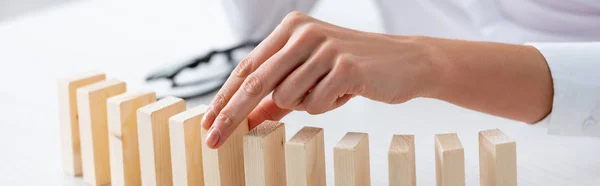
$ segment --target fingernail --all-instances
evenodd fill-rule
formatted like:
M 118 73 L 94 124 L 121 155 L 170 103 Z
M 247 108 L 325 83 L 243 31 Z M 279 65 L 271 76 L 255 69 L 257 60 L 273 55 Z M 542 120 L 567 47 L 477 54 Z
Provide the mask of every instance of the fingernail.
M 215 127 L 212 127 L 207 135 L 206 139 L 206 143 L 208 147 L 213 148 L 216 146 L 220 139 L 221 134 L 219 129 Z
M 210 126 L 206 121 L 208 117 L 208 116 L 212 114 L 212 111 L 209 109 L 211 108 L 207 109 L 201 121 L 201 126 L 205 129 L 209 129 L 210 127 Z

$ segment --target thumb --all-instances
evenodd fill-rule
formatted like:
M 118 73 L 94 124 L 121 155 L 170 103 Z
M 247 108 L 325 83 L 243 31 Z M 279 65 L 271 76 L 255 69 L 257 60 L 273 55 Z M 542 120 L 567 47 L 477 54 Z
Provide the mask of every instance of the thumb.
M 254 128 L 266 120 L 272 120 L 277 121 L 281 119 L 288 114 L 293 110 L 287 109 L 283 109 L 277 106 L 270 95 L 265 98 L 259 104 L 248 116 L 248 124 L 249 129 L 253 129 Z

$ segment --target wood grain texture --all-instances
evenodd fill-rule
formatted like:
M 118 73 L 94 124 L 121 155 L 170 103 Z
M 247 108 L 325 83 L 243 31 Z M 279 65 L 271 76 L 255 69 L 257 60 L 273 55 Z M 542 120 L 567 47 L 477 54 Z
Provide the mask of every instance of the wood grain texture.
M 286 143 L 285 148 L 286 172 L 287 186 L 326 186 L 326 176 L 324 142 L 324 133 L 322 128 L 310 127 L 304 127 L 298 132 Z
M 507 136 L 501 131 L 498 129 L 480 131 L 478 136 L 479 146 L 480 181 L 480 186 L 516 186 L 517 184 L 516 142 Z
M 203 165 L 205 185 L 208 186 L 245 186 L 245 181 L 243 147 L 243 137 L 248 131 L 248 122 L 246 118 L 242 123 L 240 123 L 234 132 L 230 136 L 226 142 L 218 149 L 210 149 L 203 140 L 202 146 L 203 156 Z M 205 139 L 208 131 L 202 128 L 202 139 Z
M 435 137 L 435 141 L 436 183 L 437 186 L 465 186 L 465 177 L 464 154 L 464 150 L 460 141 L 458 137 L 454 132 L 450 134 L 437 134 Z
M 111 179 L 110 170 L 108 129 L 107 112 L 107 99 L 113 96 L 124 93 L 126 89 L 125 83 L 118 80 L 110 79 L 85 86 L 77 89 L 79 118 L 80 124 L 80 133 L 83 175 L 83 180 L 87 183 L 93 185 L 103 185 L 110 184 Z
M 364 133 L 359 133 L 349 132 L 338 142 L 334 148 L 334 168 L 335 186 L 370 186 L 370 172 L 369 145 L 368 134 Z
M 147 186 L 169 186 L 173 185 L 172 175 L 169 124 L 169 118 L 178 113 L 185 111 L 186 105 L 183 99 L 172 97 L 167 97 L 154 103 L 150 104 L 138 109 L 138 134 L 140 154 L 140 161 L 142 185 Z
M 388 160 L 389 182 L 390 186 L 416 186 L 416 169 L 415 154 L 414 135 L 394 135 L 391 142 L 388 153 Z
M 204 186 L 204 175 L 203 171 L 202 154 L 201 125 L 201 120 L 205 113 L 207 108 L 207 105 L 200 105 L 173 116 L 169 120 L 169 124 L 171 149 L 173 184 L 177 186 Z
M 81 87 L 101 81 L 105 79 L 105 74 L 103 73 L 92 72 L 92 73 L 79 74 L 72 77 L 68 77 L 58 80 L 58 102 L 59 108 L 61 151 L 62 167 L 66 173 L 75 176 L 82 176 L 81 153 L 79 126 L 79 119 L 77 105 L 77 94 L 76 90 Z
M 267 120 L 262 123 L 245 135 L 244 136 L 244 162 L 246 186 L 286 186 L 286 181 L 285 152 L 284 146 L 286 138 L 285 135 L 285 125 L 280 122 Z
M 137 121 L 137 110 L 140 108 L 156 101 L 156 94 L 151 91 L 138 91 L 136 92 L 130 92 L 112 97 L 107 100 L 107 108 L 109 139 L 111 178 L 111 186 L 141 186 L 140 166 Z

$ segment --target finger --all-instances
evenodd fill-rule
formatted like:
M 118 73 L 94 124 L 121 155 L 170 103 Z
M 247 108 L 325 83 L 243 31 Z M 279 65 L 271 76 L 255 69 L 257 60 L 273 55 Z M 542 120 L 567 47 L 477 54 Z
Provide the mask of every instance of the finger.
M 293 110 L 287 109 L 283 109 L 277 106 L 274 102 L 272 98 L 273 97 L 268 97 L 264 99 L 263 99 L 259 105 L 248 115 L 248 124 L 250 129 L 251 129 L 257 126 L 266 120 L 272 120 L 277 121 L 282 119 L 285 115 L 289 114 Z
M 311 114 L 320 114 L 340 106 L 348 101 L 352 96 L 347 94 L 353 94 L 355 87 L 359 83 L 355 82 L 356 76 L 360 76 L 355 71 L 353 64 L 349 62 L 342 62 L 338 59 L 335 66 L 332 71 L 325 76 L 313 89 L 306 97 L 303 101 L 307 112 Z
M 312 91 L 317 84 L 315 84 L 305 93 L 305 95 L 303 97 L 301 102 L 297 106 L 293 108 L 293 110 L 298 111 L 306 111 L 306 102 L 304 101 L 306 98 Z M 321 80 L 317 81 L 318 84 L 319 81 Z
M 328 110 L 329 111 L 334 110 L 332 109 L 336 109 L 347 103 L 350 99 L 355 97 L 355 95 L 351 94 L 345 94 L 345 95 L 337 99 L 334 104 L 333 107 Z
M 217 116 L 235 93 L 240 87 L 245 80 L 247 76 L 253 72 L 269 58 L 282 48 L 287 43 L 295 28 L 305 23 L 314 21 L 316 20 L 300 12 L 295 11 L 290 13 L 283 19 L 282 23 L 277 26 L 272 33 L 259 44 L 236 68 L 232 74 L 228 79 L 221 90 L 217 94 L 210 105 L 205 115 L 201 121 L 203 128 L 208 129 L 212 126 Z
M 319 48 L 310 56 L 308 60 L 290 74 L 280 85 L 276 87 L 273 93 L 273 98 L 275 103 L 279 107 L 287 109 L 292 109 L 297 108 L 304 98 L 308 94 L 309 90 L 315 86 L 317 82 L 321 79 L 333 68 L 333 64 L 332 60 L 336 53 L 335 48 L 330 42 L 325 42 L 319 46 Z
M 206 140 L 208 147 L 217 148 L 227 140 L 230 134 L 234 131 L 238 124 L 244 120 L 263 98 L 271 92 L 293 70 L 303 61 L 309 56 L 311 49 L 315 48 L 319 42 L 319 37 L 314 37 L 310 35 L 316 31 L 311 31 L 308 33 L 304 31 L 295 33 L 287 44 L 279 51 L 261 65 L 252 74 L 248 75 L 239 89 L 234 94 L 226 105 L 218 114 L 214 121 L 213 125 L 210 130 L 214 130 L 219 131 L 214 133 L 219 135 L 209 135 Z
M 253 72 L 263 63 L 283 47 L 287 42 L 291 34 L 288 29 L 282 27 L 285 26 L 280 25 L 264 40 L 243 59 L 236 67 L 223 86 L 218 92 L 210 104 L 201 122 L 204 129 L 209 129 L 212 125 L 217 115 L 224 107 L 228 103 L 230 99 L 243 83 L 247 76 Z

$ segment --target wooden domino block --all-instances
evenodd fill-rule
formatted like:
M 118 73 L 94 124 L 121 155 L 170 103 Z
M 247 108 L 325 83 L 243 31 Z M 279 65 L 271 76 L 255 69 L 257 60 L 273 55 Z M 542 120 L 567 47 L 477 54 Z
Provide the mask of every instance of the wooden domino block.
M 285 148 L 286 172 L 287 186 L 326 186 L 326 181 L 324 143 L 324 133 L 322 128 L 310 127 L 304 127 L 298 132 L 286 143 Z
M 517 174 L 516 151 L 516 142 L 511 139 L 498 129 L 480 131 L 478 136 L 479 140 L 479 152 L 480 174 L 480 186 L 517 186 Z
M 285 139 L 285 127 L 283 123 L 275 121 L 265 121 L 252 130 L 244 136 L 244 162 L 246 186 L 285 186 L 286 184 L 285 152 L 284 147 Z
M 334 148 L 334 168 L 335 186 L 370 186 L 370 167 L 368 134 L 364 133 L 359 133 L 349 132 L 338 142 Z
M 416 186 L 416 170 L 415 156 L 414 135 L 394 135 L 391 142 L 388 153 L 389 186 Z
M 436 176 L 436 186 L 464 186 L 465 184 L 464 150 L 458 137 L 454 132 L 450 134 L 439 134 L 435 136 Z
M 109 156 L 109 147 L 107 113 L 107 98 L 123 93 L 127 90 L 124 82 L 118 80 L 110 79 L 82 87 L 77 90 L 77 98 L 80 126 L 80 133 L 82 160 L 83 180 L 87 183 L 93 185 L 102 185 L 109 184 L 111 180 Z
M 138 139 L 137 118 L 137 109 L 156 101 L 156 94 L 151 91 L 139 91 L 119 95 L 112 97 L 107 100 L 107 111 L 108 121 L 110 158 L 111 178 L 111 186 L 141 186 L 139 151 Z
M 202 151 L 201 126 L 201 120 L 205 113 L 207 108 L 207 105 L 200 105 L 173 116 L 169 120 L 169 124 L 171 149 L 173 184 L 177 186 L 203 186 L 204 184 L 203 174 Z
M 81 87 L 101 81 L 105 79 L 105 73 L 97 73 L 88 73 L 62 79 L 58 80 L 59 110 L 61 136 L 60 134 L 61 142 L 62 164 L 65 172 L 74 176 L 81 176 L 82 174 L 81 155 L 78 112 L 76 90 Z
M 138 109 L 138 133 L 140 156 L 140 161 L 142 185 L 149 186 L 169 186 L 173 185 L 171 159 L 169 123 L 169 118 L 178 113 L 185 111 L 186 105 L 183 99 L 172 97 L 167 97 L 154 103 L 150 104 Z
M 203 141 L 202 145 L 203 157 L 203 165 L 205 185 L 210 186 L 245 186 L 245 181 L 243 147 L 243 137 L 248 131 L 248 122 L 246 118 L 242 123 L 240 123 L 234 132 L 230 136 L 226 142 L 218 149 L 211 149 Z M 202 139 L 206 139 L 207 131 L 208 130 L 202 129 Z

